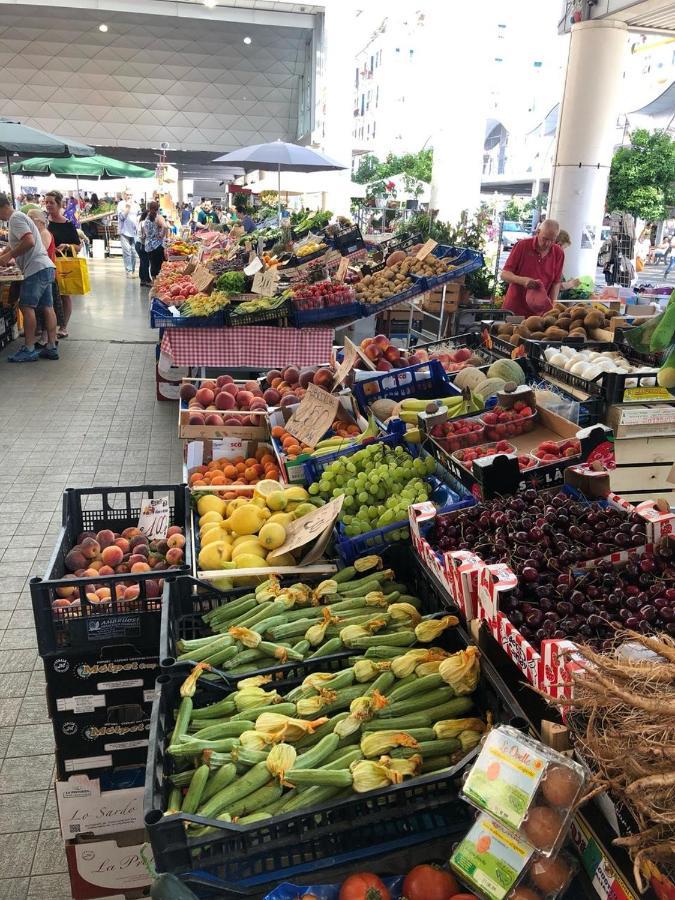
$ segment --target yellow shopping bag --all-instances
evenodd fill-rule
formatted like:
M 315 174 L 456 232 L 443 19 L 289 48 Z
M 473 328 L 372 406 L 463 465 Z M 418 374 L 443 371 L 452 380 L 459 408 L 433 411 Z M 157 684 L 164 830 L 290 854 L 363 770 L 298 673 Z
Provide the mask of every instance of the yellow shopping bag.
M 84 258 L 76 257 L 56 256 L 56 276 L 59 289 L 62 295 L 84 295 L 89 293 L 91 289 L 87 263 Z

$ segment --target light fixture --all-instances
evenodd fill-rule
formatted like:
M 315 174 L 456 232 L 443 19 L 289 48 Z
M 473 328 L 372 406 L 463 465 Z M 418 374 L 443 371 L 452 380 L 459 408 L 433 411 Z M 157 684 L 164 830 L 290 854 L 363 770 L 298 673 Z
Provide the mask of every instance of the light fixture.
M 108 31 L 108 25 L 104 23 L 99 24 L 99 31 L 104 33 Z
M 243 39 L 243 43 L 247 45 L 250 45 L 252 42 L 252 40 L 250 36 L 245 36 Z

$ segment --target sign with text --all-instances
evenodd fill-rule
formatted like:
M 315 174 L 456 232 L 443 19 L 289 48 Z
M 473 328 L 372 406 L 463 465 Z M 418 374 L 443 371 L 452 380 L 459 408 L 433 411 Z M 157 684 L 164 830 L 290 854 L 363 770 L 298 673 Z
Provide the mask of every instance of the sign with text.
M 170 522 L 170 510 L 168 497 L 159 497 L 150 499 L 144 498 L 141 503 L 141 512 L 138 523 L 138 529 L 150 539 L 148 540 L 154 540 L 166 537 Z
M 357 348 L 349 338 L 345 337 L 343 351 L 343 359 L 338 368 L 335 375 L 335 385 L 334 390 L 340 386 L 353 367 L 358 357 Z
M 280 277 L 276 266 L 262 271 L 256 272 L 253 279 L 252 288 L 252 292 L 264 296 L 273 296 L 276 292 Z
M 339 403 L 339 398 L 310 383 L 307 388 L 306 394 L 297 406 L 285 427 L 287 431 L 301 442 L 311 447 L 315 447 L 334 421 Z
M 253 254 L 253 258 L 249 259 L 249 263 L 244 269 L 244 274 L 250 277 L 261 271 L 263 267 L 262 261 L 257 255 Z
M 317 544 L 302 558 L 303 564 L 308 564 L 321 555 L 329 537 L 334 522 L 341 510 L 345 495 L 340 495 L 323 506 L 301 518 L 290 523 L 286 530 L 286 540 L 282 546 L 272 552 L 268 553 L 267 561 L 273 564 L 275 556 L 279 556 L 299 548 L 312 541 L 317 540 Z
M 420 261 L 424 259 L 434 250 L 438 243 L 432 239 L 428 239 L 419 250 L 416 255 L 416 259 Z
M 212 441 L 212 459 L 215 460 L 244 454 L 244 442 L 241 438 L 233 437 L 228 437 Z
M 198 263 L 192 276 L 192 279 L 198 291 L 203 292 L 209 289 L 215 279 L 214 274 L 209 271 L 202 263 Z
M 336 281 L 340 282 L 344 282 L 348 269 L 349 265 L 349 261 L 347 257 L 342 257 L 339 264 L 337 271 L 334 277 Z

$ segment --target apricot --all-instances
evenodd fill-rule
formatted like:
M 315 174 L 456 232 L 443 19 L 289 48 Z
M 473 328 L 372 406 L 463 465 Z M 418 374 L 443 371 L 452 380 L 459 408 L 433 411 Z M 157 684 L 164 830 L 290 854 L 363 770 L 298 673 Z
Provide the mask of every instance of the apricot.
M 124 550 L 117 544 L 114 544 L 107 546 L 102 550 L 101 557 L 105 565 L 115 567 L 122 563 L 124 556 Z

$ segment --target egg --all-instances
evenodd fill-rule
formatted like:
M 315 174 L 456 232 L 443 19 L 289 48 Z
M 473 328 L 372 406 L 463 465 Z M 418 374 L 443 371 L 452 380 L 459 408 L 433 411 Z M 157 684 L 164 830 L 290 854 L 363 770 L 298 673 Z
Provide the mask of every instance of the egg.
M 578 774 L 572 769 L 564 765 L 548 765 L 542 784 L 543 797 L 553 806 L 569 809 L 575 801 L 580 788 L 580 780 Z
M 530 809 L 522 827 L 526 837 L 534 847 L 544 852 L 552 849 L 562 828 L 562 820 L 559 814 L 553 809 L 547 806 L 535 806 Z
M 556 894 L 563 890 L 571 875 L 570 865 L 561 857 L 555 857 L 551 859 L 539 858 L 533 862 L 530 872 L 530 878 L 537 888 L 546 893 Z
M 518 886 L 509 894 L 508 900 L 541 900 L 541 896 L 529 888 Z

